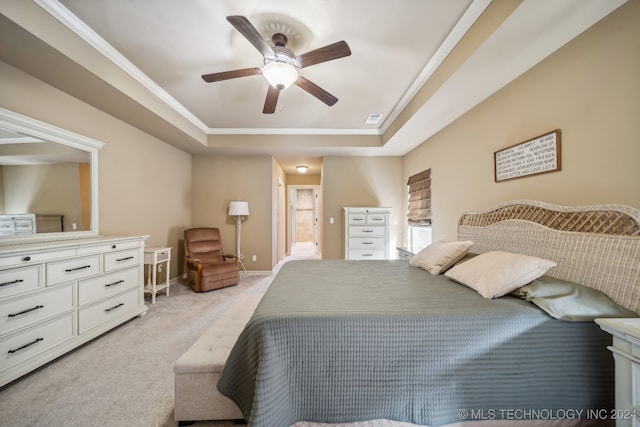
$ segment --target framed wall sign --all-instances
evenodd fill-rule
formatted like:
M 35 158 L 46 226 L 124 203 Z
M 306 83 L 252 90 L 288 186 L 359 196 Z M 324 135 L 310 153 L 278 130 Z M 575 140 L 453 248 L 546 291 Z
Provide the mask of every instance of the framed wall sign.
M 561 170 L 561 157 L 560 152 L 561 136 L 561 130 L 558 129 L 503 149 L 498 151 L 494 152 L 494 156 L 495 182 L 497 182 L 519 178 L 527 176 L 552 172 Z

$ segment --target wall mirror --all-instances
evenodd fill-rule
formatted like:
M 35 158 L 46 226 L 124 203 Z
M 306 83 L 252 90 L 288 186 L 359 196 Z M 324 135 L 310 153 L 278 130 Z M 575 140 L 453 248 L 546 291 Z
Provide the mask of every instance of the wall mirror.
M 98 152 L 103 143 L 19 114 L 0 108 L 0 245 L 32 241 L 87 237 L 98 235 Z

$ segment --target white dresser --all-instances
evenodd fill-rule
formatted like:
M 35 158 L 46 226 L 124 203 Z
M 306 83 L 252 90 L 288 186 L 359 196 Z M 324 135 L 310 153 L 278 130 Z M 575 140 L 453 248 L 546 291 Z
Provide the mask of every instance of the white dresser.
M 615 410 L 613 414 L 616 421 L 616 427 L 640 427 L 640 318 L 619 319 L 609 318 L 595 319 L 603 330 L 613 335 L 613 345 L 607 348 L 612 352 L 615 362 Z
M 390 208 L 380 207 L 344 207 L 345 247 L 345 259 L 356 260 L 380 260 L 389 259 L 389 222 Z
M 126 321 L 147 311 L 144 301 L 144 237 L 129 237 L 117 238 L 95 237 L 96 238 L 4 245 L 0 246 L 0 387 Z

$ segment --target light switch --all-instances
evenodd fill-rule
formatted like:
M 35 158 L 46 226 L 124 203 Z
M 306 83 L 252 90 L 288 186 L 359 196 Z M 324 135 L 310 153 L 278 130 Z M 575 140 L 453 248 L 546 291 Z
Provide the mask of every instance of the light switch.
M 329 223 L 332 224 L 334 224 L 334 218 L 332 217 L 329 218 Z

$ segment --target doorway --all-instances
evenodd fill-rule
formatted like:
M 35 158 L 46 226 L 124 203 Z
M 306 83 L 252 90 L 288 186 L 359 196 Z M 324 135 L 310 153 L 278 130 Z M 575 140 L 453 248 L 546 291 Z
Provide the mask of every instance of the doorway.
M 319 208 L 319 196 L 320 186 L 301 186 L 289 186 L 289 212 L 290 222 L 289 233 L 290 239 L 289 244 L 291 256 L 315 256 L 319 254 L 318 251 L 319 222 L 318 218 Z

